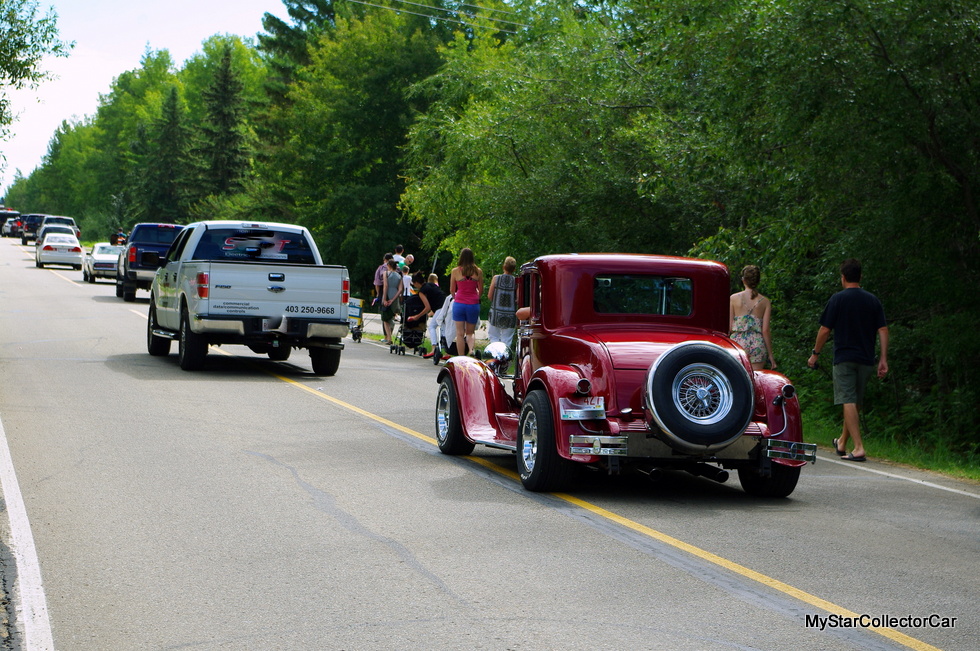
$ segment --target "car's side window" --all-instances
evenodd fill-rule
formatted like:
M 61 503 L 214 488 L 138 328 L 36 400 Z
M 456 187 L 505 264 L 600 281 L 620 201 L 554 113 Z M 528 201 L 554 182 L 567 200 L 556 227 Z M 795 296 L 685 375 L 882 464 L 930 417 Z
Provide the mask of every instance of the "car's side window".
M 167 260 L 172 261 L 179 259 L 185 247 L 191 231 L 191 229 L 183 229 L 174 241 L 167 253 Z

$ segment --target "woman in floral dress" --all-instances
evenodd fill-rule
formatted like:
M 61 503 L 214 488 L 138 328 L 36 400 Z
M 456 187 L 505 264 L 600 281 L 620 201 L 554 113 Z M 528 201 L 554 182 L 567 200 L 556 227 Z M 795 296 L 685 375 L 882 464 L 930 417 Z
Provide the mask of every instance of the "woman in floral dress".
M 742 270 L 741 279 L 745 289 L 732 295 L 730 299 L 730 337 L 747 351 L 753 370 L 763 370 L 767 357 L 771 369 L 777 369 L 773 354 L 770 327 L 771 303 L 769 299 L 759 293 L 757 289 L 761 276 L 759 266 L 749 265 Z

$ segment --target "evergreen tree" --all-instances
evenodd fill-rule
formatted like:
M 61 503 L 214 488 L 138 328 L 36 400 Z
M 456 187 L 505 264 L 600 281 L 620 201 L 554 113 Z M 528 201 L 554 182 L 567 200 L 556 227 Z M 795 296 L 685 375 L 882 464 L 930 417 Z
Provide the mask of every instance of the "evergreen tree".
M 182 120 L 182 111 L 176 86 L 172 87 L 163 102 L 161 115 L 152 125 L 146 153 L 143 157 L 141 187 L 136 202 L 142 220 L 172 223 L 182 223 L 188 215 L 184 186 L 188 177 L 188 164 L 187 160 L 188 132 Z
M 198 163 L 201 167 L 200 184 L 204 196 L 233 194 L 242 190 L 249 166 L 250 160 L 244 123 L 246 118 L 242 92 L 244 88 L 232 66 L 232 53 L 230 45 L 225 45 L 213 82 L 204 92 L 205 118 L 200 128 L 199 142 L 195 152 Z

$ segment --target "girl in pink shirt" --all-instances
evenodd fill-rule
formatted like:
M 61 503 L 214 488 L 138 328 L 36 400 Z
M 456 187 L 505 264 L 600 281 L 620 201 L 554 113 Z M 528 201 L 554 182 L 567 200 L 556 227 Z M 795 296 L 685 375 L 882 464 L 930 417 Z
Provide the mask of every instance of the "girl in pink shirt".
M 450 277 L 450 293 L 453 297 L 453 318 L 456 328 L 456 339 L 457 354 L 463 355 L 473 350 L 475 346 L 475 328 L 479 320 L 480 306 L 480 297 L 483 291 L 483 272 L 475 263 L 473 252 L 468 248 L 463 248 L 460 253 L 457 266 L 452 270 Z

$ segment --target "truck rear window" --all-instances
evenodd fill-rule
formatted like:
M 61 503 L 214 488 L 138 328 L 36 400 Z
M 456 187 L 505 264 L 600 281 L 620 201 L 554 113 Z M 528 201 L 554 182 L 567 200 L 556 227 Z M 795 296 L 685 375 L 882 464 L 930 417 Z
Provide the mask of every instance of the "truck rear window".
M 595 313 L 604 314 L 639 314 L 665 316 L 689 316 L 692 311 L 692 282 L 688 278 L 633 274 L 627 275 L 616 275 L 608 274 L 595 276 L 593 301 Z
M 315 257 L 308 241 L 302 233 L 265 229 L 209 228 L 203 235 L 194 252 L 193 259 L 200 260 L 250 260 L 312 264 L 316 263 Z
M 142 226 L 135 228 L 129 239 L 132 242 L 163 244 L 169 245 L 174 241 L 182 229 L 182 227 L 168 226 Z

